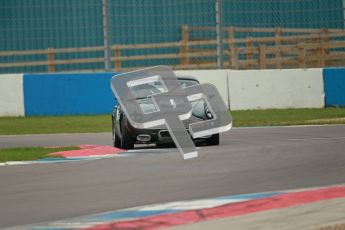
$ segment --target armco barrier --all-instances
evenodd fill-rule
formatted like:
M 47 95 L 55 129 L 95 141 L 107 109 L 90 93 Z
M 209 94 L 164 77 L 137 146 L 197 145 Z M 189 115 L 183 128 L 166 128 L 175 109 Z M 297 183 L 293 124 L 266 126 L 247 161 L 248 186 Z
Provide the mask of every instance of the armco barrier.
M 24 104 L 23 99 L 24 101 L 23 92 L 23 74 L 3 74 L 1 75 L 0 76 L 0 116 L 24 116 Z
M 24 74 L 24 81 L 25 116 L 42 115 L 63 115 L 86 114 L 101 114 L 110 113 L 115 103 L 115 100 L 110 88 L 110 80 L 116 73 L 72 73 L 68 74 Z
M 326 106 L 337 107 L 345 107 L 345 68 L 328 68 L 323 70 L 324 84 L 324 88 L 326 96 L 325 99 L 325 104 Z

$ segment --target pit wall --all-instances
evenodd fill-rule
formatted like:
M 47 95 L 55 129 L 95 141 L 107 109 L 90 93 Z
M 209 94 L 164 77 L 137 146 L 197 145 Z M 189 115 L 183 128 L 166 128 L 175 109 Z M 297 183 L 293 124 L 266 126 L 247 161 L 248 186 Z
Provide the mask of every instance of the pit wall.
M 211 83 L 215 85 L 229 108 L 233 110 L 291 108 L 321 108 L 329 106 L 345 107 L 345 68 L 328 68 L 326 69 L 298 69 L 276 70 L 199 70 L 175 71 L 176 75 L 196 78 L 202 83 Z M 106 114 L 111 112 L 116 101 L 110 88 L 110 80 L 116 73 L 67 73 L 65 74 L 14 74 L 0 75 L 0 116 L 22 116 L 55 115 L 96 114 Z

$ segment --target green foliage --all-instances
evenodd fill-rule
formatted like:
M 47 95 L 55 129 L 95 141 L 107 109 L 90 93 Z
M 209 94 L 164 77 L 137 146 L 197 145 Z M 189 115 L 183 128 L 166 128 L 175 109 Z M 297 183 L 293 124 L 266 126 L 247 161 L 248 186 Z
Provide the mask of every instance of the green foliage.
M 46 156 L 47 154 L 61 151 L 72 150 L 76 150 L 80 148 L 78 147 L 64 147 L 54 148 L 34 147 L 23 147 L 19 148 L 10 148 L 0 149 L 0 162 L 13 161 L 17 161 L 36 160 L 45 157 L 53 157 L 51 156 Z M 56 157 L 60 157 L 58 156 L 53 156 Z

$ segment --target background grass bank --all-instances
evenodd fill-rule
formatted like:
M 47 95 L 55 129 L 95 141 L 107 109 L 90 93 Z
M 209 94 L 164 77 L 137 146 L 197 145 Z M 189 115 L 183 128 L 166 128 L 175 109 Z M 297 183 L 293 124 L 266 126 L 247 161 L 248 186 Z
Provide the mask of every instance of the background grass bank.
M 0 135 L 31 134 L 66 133 L 111 132 L 111 115 L 91 115 L 89 116 L 60 116 L 38 117 L 0 117 Z M 345 124 L 345 108 L 327 108 L 323 109 L 283 109 L 261 110 L 231 111 L 234 122 L 234 127 L 255 126 L 268 126 L 291 125 L 302 125 L 325 124 Z

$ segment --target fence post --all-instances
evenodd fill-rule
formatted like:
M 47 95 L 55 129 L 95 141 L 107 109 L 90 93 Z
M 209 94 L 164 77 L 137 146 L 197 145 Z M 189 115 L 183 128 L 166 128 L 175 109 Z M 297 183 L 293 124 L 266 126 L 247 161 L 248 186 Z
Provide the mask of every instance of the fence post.
M 259 54 L 258 65 L 259 63 L 259 68 L 261 69 L 265 69 L 266 67 L 266 49 L 265 45 L 260 45 L 258 49 Z
M 252 39 L 251 37 L 247 37 L 246 46 L 247 50 L 246 57 L 247 61 L 250 60 L 254 59 L 253 58 L 253 54 L 251 50 L 251 48 L 253 44 Z M 251 66 L 251 65 L 248 61 L 246 67 L 248 70 Z
M 314 34 L 315 33 L 310 33 L 308 34 L 312 36 L 315 35 L 315 37 L 311 37 L 313 38 L 307 40 L 308 44 L 315 45 L 319 44 L 321 39 L 320 36 L 321 32 L 321 28 L 319 32 Z M 316 57 L 318 56 L 318 52 L 317 48 L 311 48 L 310 50 L 309 48 L 308 55 L 312 57 Z M 315 61 L 310 62 L 312 63 L 308 63 L 309 65 L 314 66 L 314 65 L 317 66 L 317 60 Z M 316 35 L 318 34 L 319 36 L 317 37 Z
M 277 29 L 276 27 L 275 34 L 275 44 L 276 52 L 275 56 L 277 61 L 276 62 L 276 68 L 279 68 L 279 70 L 282 66 L 282 62 L 281 61 L 282 57 L 281 48 L 281 38 L 282 30 L 279 26 Z
M 318 67 L 325 67 L 325 49 L 323 44 L 321 43 L 319 48 L 318 49 L 319 60 L 317 61 L 319 62 L 318 65 L 319 63 Z
M 221 69 L 224 67 L 224 63 L 223 44 L 223 34 L 222 15 L 222 0 L 215 0 L 215 8 L 216 26 L 216 31 L 217 49 L 217 66 L 220 70 Z
M 233 41 L 235 38 L 235 27 L 230 27 L 228 30 L 228 36 L 229 40 Z M 230 45 L 235 45 L 233 44 L 232 44 Z
M 320 44 L 326 44 L 324 43 L 328 44 L 329 40 L 329 35 L 328 37 L 329 33 L 329 30 L 325 28 L 321 29 L 322 31 L 322 43 Z M 324 49 L 325 55 L 329 54 L 329 50 L 327 48 L 325 50 Z
M 299 43 L 298 46 L 298 58 L 299 66 L 300 68 L 304 68 L 306 67 L 305 58 L 305 44 L 303 43 Z
M 181 28 L 182 39 L 182 43 L 180 48 L 181 56 L 181 64 L 184 65 L 188 65 L 190 62 L 188 54 L 189 52 L 189 48 L 188 44 L 189 38 L 189 29 L 188 25 L 182 25 Z
M 104 67 L 106 71 L 110 71 L 111 69 L 111 56 L 110 43 L 110 39 L 109 34 L 110 36 L 109 29 L 109 7 L 108 0 L 102 0 L 102 10 L 103 28 L 103 33 L 104 51 Z
M 47 49 L 48 51 L 47 55 L 48 63 L 48 72 L 55 72 L 56 70 L 54 60 L 55 62 L 55 53 L 53 48 L 49 48 Z
M 115 70 L 118 71 L 120 71 L 121 67 L 122 69 L 121 60 L 118 59 L 121 57 L 121 49 L 116 46 L 115 45 L 114 50 L 115 59 L 114 57 L 115 64 L 114 62 L 115 66 Z
M 246 44 L 247 50 L 246 58 L 248 59 L 252 59 L 253 58 L 253 54 L 251 50 L 249 53 L 249 51 L 253 44 L 252 39 L 251 37 L 247 37 L 247 38 Z
M 230 58 L 231 62 L 230 65 L 233 69 L 238 69 L 238 52 L 237 47 L 233 46 L 234 47 L 230 48 L 230 56 L 231 54 Z
M 229 52 L 230 50 L 229 55 L 229 66 L 232 66 L 233 68 L 233 57 L 235 54 L 233 53 L 236 47 L 235 46 L 234 40 L 235 36 L 235 28 L 233 27 L 229 27 L 231 28 L 227 30 L 228 36 L 228 42 Z M 237 58 L 238 57 L 234 58 L 237 59 Z M 237 53 L 236 54 L 237 56 Z

